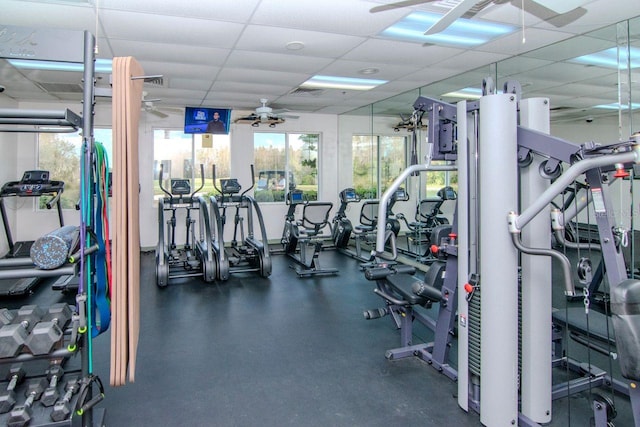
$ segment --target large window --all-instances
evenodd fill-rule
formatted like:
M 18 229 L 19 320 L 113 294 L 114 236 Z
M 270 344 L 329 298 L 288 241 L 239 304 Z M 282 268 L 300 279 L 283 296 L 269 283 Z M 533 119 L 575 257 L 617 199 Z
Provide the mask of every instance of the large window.
M 320 140 L 320 134 L 298 133 L 287 133 L 255 132 L 254 137 L 255 192 L 255 199 L 260 202 L 284 202 L 286 192 L 293 189 L 302 190 L 307 200 L 317 200 L 318 188 L 318 155 Z
M 154 199 L 166 195 L 160 188 L 159 179 L 160 164 L 163 166 L 163 187 L 168 190 L 170 179 L 181 178 L 189 179 L 193 190 L 200 187 L 202 178 L 200 171 L 200 165 L 204 166 L 204 186 L 200 193 L 211 195 L 216 193 L 213 183 L 213 166 L 216 166 L 216 179 L 228 178 L 230 174 L 230 135 L 186 134 L 180 130 L 156 129 L 154 133 Z
M 354 135 L 352 139 L 353 183 L 355 190 L 362 198 L 373 199 L 378 198 L 390 185 L 406 167 L 406 149 L 407 137 L 400 136 Z
M 50 179 L 62 181 L 65 183 L 64 191 L 60 199 L 62 207 L 66 209 L 74 209 L 79 200 L 80 178 L 80 161 L 82 142 L 82 136 L 77 132 L 68 134 L 60 133 L 43 133 L 38 135 L 38 169 L 50 171 Z M 112 166 L 112 134 L 111 129 L 94 129 L 94 140 L 103 144 L 106 148 L 110 166 Z M 43 208 L 49 197 L 43 197 L 38 207 Z

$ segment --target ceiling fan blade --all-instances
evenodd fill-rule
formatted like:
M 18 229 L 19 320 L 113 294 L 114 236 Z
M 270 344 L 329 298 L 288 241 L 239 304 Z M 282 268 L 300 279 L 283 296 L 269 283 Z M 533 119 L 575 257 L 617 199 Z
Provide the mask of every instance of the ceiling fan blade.
M 168 116 L 168 114 L 166 114 L 154 108 L 148 111 L 150 112 L 150 113 L 155 115 L 158 117 L 163 118 L 167 118 Z
M 553 10 L 544 6 L 538 2 L 532 1 L 524 2 L 524 10 L 529 13 L 559 28 L 569 24 L 575 21 L 586 14 L 587 10 L 581 7 L 576 8 L 566 13 L 559 14 Z M 519 8 L 523 6 L 521 0 L 512 0 L 511 4 Z
M 540 4 L 540 5 L 553 11 L 557 14 L 563 14 L 573 10 L 584 5 L 588 1 L 584 0 L 564 0 L 560 1 L 556 0 L 531 0 L 534 2 Z
M 436 34 L 446 29 L 454 22 L 472 8 L 479 0 L 462 0 L 448 12 L 437 22 L 428 29 L 424 34 L 429 35 Z
M 437 0 L 406 0 L 384 5 L 377 6 L 370 9 L 370 13 L 375 13 L 383 11 L 389 10 L 421 4 L 435 1 Z

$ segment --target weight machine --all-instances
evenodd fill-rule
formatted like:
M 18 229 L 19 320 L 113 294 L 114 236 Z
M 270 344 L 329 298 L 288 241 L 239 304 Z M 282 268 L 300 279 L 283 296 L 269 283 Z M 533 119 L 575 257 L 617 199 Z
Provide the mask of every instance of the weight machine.
M 462 409 L 479 411 L 481 424 L 489 426 L 508 425 L 537 426 L 551 422 L 553 400 L 595 387 L 606 385 L 629 396 L 636 427 L 640 424 L 639 369 L 636 362 L 639 353 L 640 317 L 633 308 L 640 300 L 640 281 L 629 278 L 621 251 L 617 247 L 607 180 L 616 178 L 614 173 L 640 161 L 640 136 L 628 142 L 601 147 L 591 143 L 579 145 L 549 136 L 549 100 L 539 98 L 520 100 L 518 83 L 506 82 L 503 94 L 496 94 L 491 81 L 485 80 L 483 97 L 477 102 L 462 101 L 455 106 L 423 97 L 415 100 L 414 109 L 429 115 L 428 139 L 431 153 L 450 160 L 455 152 L 449 147 L 457 147 L 458 195 L 457 209 L 458 229 L 454 245 L 457 258 L 458 403 Z M 561 232 L 565 219 L 560 211 L 550 209 L 551 203 L 573 180 L 585 175 L 596 218 L 606 276 L 611 290 L 611 317 L 623 381 L 615 379 L 595 366 L 571 360 L 561 353 L 552 360 L 552 322 L 561 323 L 561 318 L 551 310 L 551 257 L 559 262 L 564 292 L 568 297 L 576 294 L 569 259 L 561 252 L 551 249 L 550 227 Z M 384 257 L 386 240 L 384 206 L 408 176 L 417 171 L 439 170 L 427 160 L 427 164 L 411 166 L 401 174 L 381 197 L 375 255 Z M 612 412 L 606 399 L 594 393 L 591 413 L 598 427 L 608 426 Z M 582 377 L 559 384 L 552 384 L 553 366 L 565 366 L 572 371 L 581 372 Z M 501 181 L 501 191 L 478 191 L 492 186 Z M 567 328 L 578 330 L 567 318 L 563 320 Z M 571 165 L 563 174 L 561 168 L 562 163 Z M 447 268 L 445 278 L 454 273 Z
M 286 202 L 289 207 L 285 219 L 285 223 L 281 240 L 286 254 L 298 264 L 296 271 L 299 277 L 308 277 L 314 275 L 335 274 L 339 271 L 335 268 L 324 268 L 320 266 L 319 256 L 323 248 L 322 232 L 329 224 L 328 220 L 333 204 L 329 202 L 310 202 L 304 199 L 303 191 L 294 189 L 287 194 Z M 299 220 L 295 218 L 296 209 L 298 205 L 303 205 L 302 215 Z
M 192 192 L 189 179 L 170 179 L 170 191 L 163 186 L 163 166 L 161 162 L 159 173 L 158 182 L 160 189 L 167 195 L 158 201 L 158 243 L 156 247 L 156 284 L 160 287 L 166 287 L 172 279 L 195 277 L 202 276 L 205 282 L 212 282 L 216 276 L 216 265 L 214 261 L 209 238 L 211 231 L 209 215 L 206 201 L 202 196 L 194 197 L 204 186 L 204 166 L 201 164 L 201 186 Z M 176 233 L 177 219 L 176 214 L 179 210 L 185 212 L 185 243 L 181 245 L 176 245 Z M 195 227 L 196 220 L 192 218 L 192 211 L 198 211 L 198 220 L 199 236 L 196 240 Z M 165 218 L 166 212 L 171 212 L 170 219 Z
M 251 164 L 251 186 L 241 193 L 242 187 L 236 178 L 221 179 L 219 188 L 217 182 L 215 165 L 213 165 L 213 184 L 219 195 L 210 197 L 211 213 L 211 223 L 215 225 L 211 234 L 211 245 L 215 262 L 217 266 L 217 279 L 226 281 L 231 273 L 256 272 L 262 277 L 269 277 L 272 270 L 272 265 L 267 236 L 262 213 L 258 204 L 255 199 L 246 193 L 254 187 L 254 166 Z M 225 227 L 227 220 L 227 209 L 234 209 L 233 226 L 233 236 L 229 244 L 225 244 Z M 256 233 L 254 222 L 254 214 L 258 221 L 258 227 L 259 239 Z M 242 210 L 246 215 L 239 214 Z

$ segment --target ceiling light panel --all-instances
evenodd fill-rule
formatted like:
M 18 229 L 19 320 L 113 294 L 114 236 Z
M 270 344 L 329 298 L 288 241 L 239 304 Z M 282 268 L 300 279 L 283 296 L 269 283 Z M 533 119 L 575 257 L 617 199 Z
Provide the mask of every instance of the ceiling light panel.
M 386 80 L 354 78 L 333 76 L 317 75 L 302 83 L 301 87 L 312 88 L 325 88 L 349 90 L 369 90 L 387 82 Z
M 601 51 L 585 55 L 571 59 L 570 61 L 584 64 L 616 69 L 618 68 L 623 69 L 627 69 L 627 64 L 619 64 L 618 53 L 618 49 L 614 47 Z M 640 68 L 640 48 L 635 47 L 631 47 L 629 52 L 630 58 L 630 68 Z M 623 50 L 620 54 L 620 61 L 627 61 L 627 52 Z
M 457 20 L 442 32 L 430 35 L 424 35 L 424 31 L 443 18 L 440 14 L 421 12 L 414 12 L 380 33 L 382 37 L 405 41 L 415 42 L 457 47 L 471 47 L 478 46 L 504 35 L 514 32 L 517 28 L 508 25 L 461 18 Z

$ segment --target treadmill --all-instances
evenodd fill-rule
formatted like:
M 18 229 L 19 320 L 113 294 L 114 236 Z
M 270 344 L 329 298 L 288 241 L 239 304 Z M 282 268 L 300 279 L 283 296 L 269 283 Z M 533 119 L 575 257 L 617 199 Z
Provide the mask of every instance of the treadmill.
M 61 228 L 64 224 L 60 198 L 64 188 L 64 182 L 50 179 L 49 172 L 40 170 L 25 171 L 20 181 L 11 181 L 4 184 L 0 190 L 0 213 L 9 248 L 9 252 L 0 261 L 0 296 L 23 295 L 30 292 L 43 275 L 34 276 L 30 274 L 35 273 L 30 257 L 30 248 L 34 241 L 24 241 L 14 242 L 6 213 L 5 200 L 10 197 L 32 197 L 51 196 L 45 205 L 50 210 L 55 204 L 58 214 L 59 221 Z

